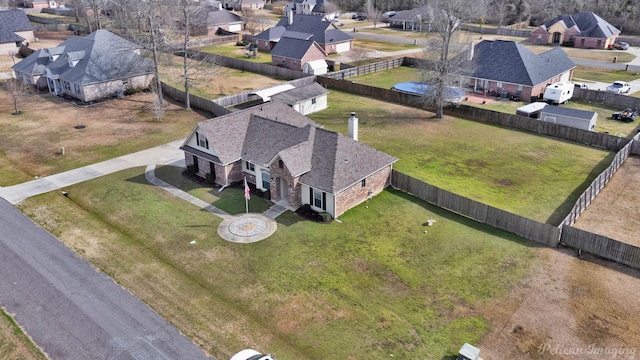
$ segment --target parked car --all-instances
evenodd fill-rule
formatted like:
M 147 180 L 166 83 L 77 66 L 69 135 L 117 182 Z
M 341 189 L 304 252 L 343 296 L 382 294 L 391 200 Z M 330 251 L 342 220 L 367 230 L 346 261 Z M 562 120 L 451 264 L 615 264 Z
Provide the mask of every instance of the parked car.
M 614 83 L 606 88 L 606 92 L 619 94 L 628 93 L 629 93 L 631 89 L 631 85 L 629 83 L 621 81 L 615 81 Z
M 577 82 L 574 82 L 574 87 L 577 88 L 587 90 L 588 88 L 588 86 L 586 84 Z
M 619 120 L 627 123 L 632 122 L 636 119 L 638 115 L 638 111 L 630 108 L 628 108 L 624 110 L 619 112 L 614 112 L 612 115 L 612 119 L 617 120 Z
M 352 19 L 358 20 L 359 21 L 363 21 L 367 19 L 367 15 L 365 14 L 359 13 L 355 13 L 357 14 L 352 15 Z
M 613 47 L 616 49 L 621 50 L 628 50 L 629 46 L 629 44 L 625 42 L 617 42 L 619 43 L 614 43 Z
M 263 354 L 257 351 L 250 349 L 246 349 L 239 352 L 231 357 L 230 360 L 277 360 L 269 354 Z

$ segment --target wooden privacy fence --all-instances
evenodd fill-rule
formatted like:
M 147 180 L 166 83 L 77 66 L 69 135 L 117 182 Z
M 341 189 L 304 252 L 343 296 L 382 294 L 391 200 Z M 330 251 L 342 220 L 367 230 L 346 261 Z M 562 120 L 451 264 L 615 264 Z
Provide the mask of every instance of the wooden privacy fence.
M 513 114 L 508 114 L 465 105 L 456 105 L 444 108 L 445 114 L 461 117 L 469 120 L 484 123 L 520 130 L 570 141 L 617 151 L 629 143 L 630 139 L 561 125 L 529 118 Z M 408 106 L 426 108 L 420 102 L 421 96 L 402 93 L 396 91 L 334 79 L 322 76 L 317 76 L 316 81 L 326 87 L 376 99 Z
M 640 138 L 640 134 L 636 134 L 632 140 L 628 143 L 619 151 L 616 154 L 610 165 L 602 172 L 598 175 L 580 196 L 567 216 L 563 221 L 563 224 L 569 226 L 574 224 L 577 219 L 593 200 L 604 186 L 609 182 L 615 173 L 628 157 L 630 154 L 634 144 L 638 144 Z
M 337 71 L 321 75 L 323 77 L 327 77 L 333 79 L 338 79 L 342 80 L 348 78 L 391 69 L 394 68 L 399 67 L 403 65 L 404 58 L 397 58 L 373 63 L 356 67 L 352 67 L 348 69 Z
M 618 241 L 604 236 L 599 235 L 570 226 L 562 225 L 561 243 L 567 246 L 582 250 L 588 253 L 595 255 L 636 268 L 640 268 L 640 248 L 636 246 Z
M 630 108 L 640 110 L 640 98 L 633 97 L 619 94 L 609 93 L 602 91 L 583 89 L 576 88 L 573 97 L 582 100 L 580 101 L 598 103 L 622 110 L 626 108 Z
M 200 109 L 208 111 L 216 116 L 220 116 L 231 112 L 231 111 L 215 103 L 208 99 L 204 98 L 191 94 L 189 98 L 191 106 Z M 166 96 L 185 103 L 186 96 L 184 91 L 175 88 L 163 82 L 162 81 L 161 85 L 164 95 Z
M 560 228 L 532 220 L 479 202 L 436 187 L 394 170 L 392 174 L 392 185 L 400 190 L 411 194 L 429 203 L 499 229 L 508 231 L 528 239 L 554 247 L 558 244 L 560 237 Z

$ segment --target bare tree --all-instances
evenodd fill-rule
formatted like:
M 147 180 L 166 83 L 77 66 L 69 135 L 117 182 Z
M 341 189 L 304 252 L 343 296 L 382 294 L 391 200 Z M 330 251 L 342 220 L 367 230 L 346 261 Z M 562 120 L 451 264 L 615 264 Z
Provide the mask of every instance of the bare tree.
M 431 18 L 431 29 L 439 35 L 439 40 L 429 44 L 428 51 L 439 51 L 439 59 L 435 60 L 430 69 L 424 69 L 431 72 L 432 76 L 429 92 L 421 97 L 421 102 L 436 109 L 436 118 L 442 118 L 444 106 L 448 104 L 445 98 L 445 91 L 447 87 L 456 84 L 465 70 L 470 70 L 468 58 L 463 55 L 466 51 L 465 43 L 460 42 L 456 43 L 454 35 L 459 29 L 460 24 L 465 21 L 474 20 L 483 15 L 485 7 L 485 0 L 477 0 L 471 3 L 466 0 L 436 0 L 431 2 L 431 6 L 425 9 L 424 13 Z
M 11 94 L 13 102 L 14 107 L 14 111 L 11 115 L 18 115 L 22 113 L 19 109 L 19 105 L 22 99 L 27 95 L 31 94 L 32 90 L 32 86 L 28 85 L 17 79 L 12 79 L 7 80 L 4 85 L 5 89 Z
M 382 12 L 374 6 L 371 0 L 367 0 L 367 3 L 364 12 L 368 20 L 373 22 L 374 26 L 374 30 L 376 27 L 378 22 L 379 23 L 382 19 Z
M 159 5 L 159 0 L 142 0 L 140 4 L 141 6 L 141 12 L 146 18 L 149 29 L 148 45 L 152 53 L 155 82 L 154 90 L 156 94 L 156 99 L 154 102 L 154 109 L 157 107 L 163 108 L 164 104 L 160 77 L 159 72 L 159 63 L 160 41 L 161 41 L 159 25 L 157 21 L 157 12 Z M 158 115 L 163 115 L 165 112 L 153 111 Z M 159 120 L 162 118 L 155 117 Z
M 352 64 L 356 66 L 360 66 L 364 64 L 368 58 L 368 50 L 364 48 L 357 47 L 352 49 L 352 50 L 348 52 L 348 57 L 352 60 Z
M 241 8 L 241 12 L 243 20 L 244 29 L 252 35 L 255 35 L 259 31 L 260 27 L 258 20 L 258 15 L 256 11 L 252 9 L 248 8 Z

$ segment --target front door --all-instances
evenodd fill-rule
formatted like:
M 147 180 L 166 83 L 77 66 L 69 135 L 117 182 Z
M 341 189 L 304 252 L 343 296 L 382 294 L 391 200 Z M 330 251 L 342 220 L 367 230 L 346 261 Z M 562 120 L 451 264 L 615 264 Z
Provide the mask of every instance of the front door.
M 558 44 L 560 43 L 561 33 L 557 32 L 556 31 L 553 35 L 553 42 L 554 44 Z
M 280 201 L 285 201 L 288 205 L 288 183 L 285 178 L 280 178 Z
M 198 157 L 194 155 L 193 156 L 193 162 L 194 170 L 197 174 L 199 172 L 199 168 Z

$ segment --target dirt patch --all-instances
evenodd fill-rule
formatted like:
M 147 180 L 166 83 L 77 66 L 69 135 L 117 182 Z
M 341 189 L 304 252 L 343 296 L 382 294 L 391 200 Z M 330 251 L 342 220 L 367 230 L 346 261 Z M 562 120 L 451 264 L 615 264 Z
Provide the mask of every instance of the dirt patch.
M 508 296 L 479 306 L 477 311 L 491 322 L 491 330 L 479 345 L 484 359 L 609 359 L 615 351 L 620 359 L 630 359 L 640 355 L 640 326 L 636 318 L 640 308 L 640 302 L 630 301 L 640 295 L 640 289 L 637 285 L 640 272 L 626 267 L 592 258 L 578 259 L 572 251 L 547 248 L 540 248 L 541 259 L 530 275 Z
M 604 187 L 575 223 L 575 227 L 609 237 L 638 246 L 640 246 L 640 238 L 637 233 L 640 228 L 640 186 L 640 158 L 634 157 L 629 157 L 612 178 L 610 182 Z

